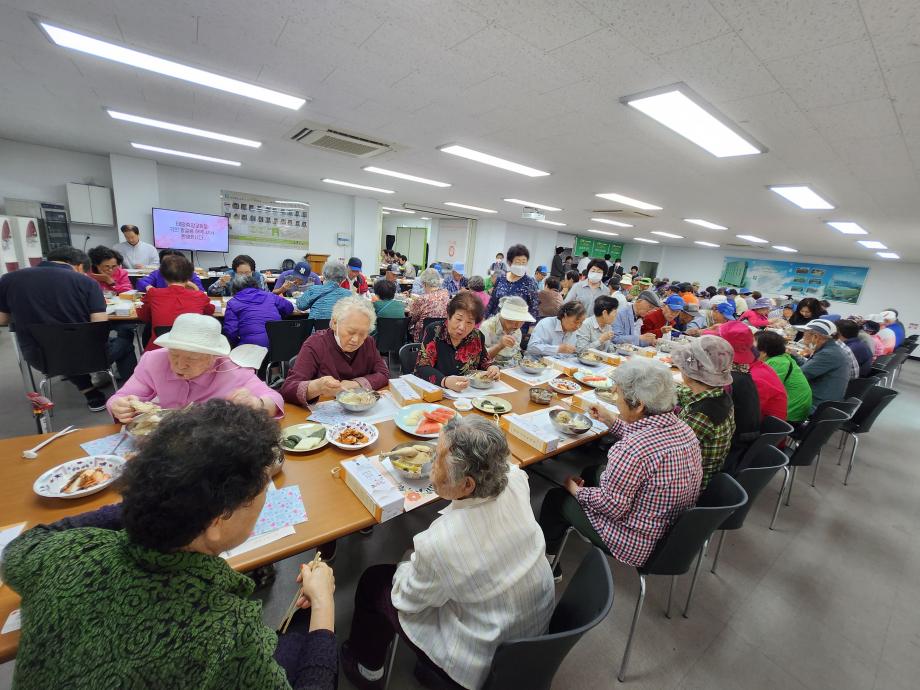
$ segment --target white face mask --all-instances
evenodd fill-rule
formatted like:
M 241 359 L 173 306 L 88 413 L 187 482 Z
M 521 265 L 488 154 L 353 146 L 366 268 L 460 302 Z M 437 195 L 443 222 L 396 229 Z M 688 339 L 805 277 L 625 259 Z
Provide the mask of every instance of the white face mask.
M 524 276 L 527 271 L 527 265 L 514 264 L 509 268 L 510 272 L 515 275 L 519 277 Z
M 596 283 L 600 282 L 603 276 L 603 273 L 598 271 L 589 271 L 588 275 L 589 282 Z

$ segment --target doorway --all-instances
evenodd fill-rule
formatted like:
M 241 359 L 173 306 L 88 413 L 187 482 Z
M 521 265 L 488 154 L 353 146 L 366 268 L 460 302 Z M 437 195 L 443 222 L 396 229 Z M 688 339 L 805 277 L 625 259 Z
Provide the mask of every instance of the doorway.
M 639 270 L 640 274 L 653 280 L 657 277 L 658 262 L 640 261 L 639 264 Z

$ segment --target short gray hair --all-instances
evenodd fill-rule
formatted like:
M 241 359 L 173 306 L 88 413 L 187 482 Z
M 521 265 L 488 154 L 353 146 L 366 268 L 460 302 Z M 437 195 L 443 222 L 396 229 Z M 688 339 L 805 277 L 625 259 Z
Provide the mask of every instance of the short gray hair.
M 447 459 L 451 484 L 459 484 L 467 475 L 475 481 L 476 486 L 471 496 L 479 498 L 490 498 L 500 495 L 507 485 L 509 466 L 508 459 L 510 452 L 505 435 L 495 424 L 480 417 L 455 415 L 443 430 L 447 447 Z
M 440 273 L 435 269 L 430 268 L 423 271 L 419 277 L 421 285 L 424 287 L 439 287 L 442 283 L 442 278 Z
M 340 283 L 346 279 L 349 272 L 343 263 L 336 261 L 328 261 L 323 268 L 323 278 L 325 282 L 331 282 Z
M 633 357 L 616 369 L 613 375 L 614 380 L 625 400 L 631 408 L 643 404 L 648 414 L 653 415 L 672 411 L 677 403 L 675 383 L 669 368 L 661 364 L 642 357 Z
M 252 287 L 258 287 L 258 282 L 254 274 L 248 274 L 244 275 L 236 275 L 231 282 L 231 294 L 235 294 L 244 289 Z
M 373 330 L 376 323 L 376 313 L 370 301 L 356 295 L 351 295 L 340 299 L 334 303 L 331 315 L 331 319 L 337 322 L 350 313 L 357 312 L 365 316 L 369 319 L 370 329 Z

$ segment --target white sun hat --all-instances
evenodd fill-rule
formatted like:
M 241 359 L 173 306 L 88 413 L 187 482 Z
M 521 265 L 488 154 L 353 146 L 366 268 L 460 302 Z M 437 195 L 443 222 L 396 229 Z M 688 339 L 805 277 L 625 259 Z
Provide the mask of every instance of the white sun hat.
M 160 347 L 191 352 L 215 355 L 227 355 L 231 349 L 226 337 L 222 335 L 220 321 L 208 315 L 187 313 L 179 315 L 175 320 L 171 330 L 157 338 L 154 343 Z
M 521 322 L 535 322 L 536 320 L 529 312 L 527 304 L 521 297 L 515 296 L 508 296 L 501 299 L 499 303 L 500 309 L 499 313 L 500 317 L 508 321 Z

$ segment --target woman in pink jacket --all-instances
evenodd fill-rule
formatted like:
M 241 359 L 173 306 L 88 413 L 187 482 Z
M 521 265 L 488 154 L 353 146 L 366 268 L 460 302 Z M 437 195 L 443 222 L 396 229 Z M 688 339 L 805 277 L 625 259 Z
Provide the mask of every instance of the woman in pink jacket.
M 103 291 L 118 294 L 132 290 L 132 286 L 127 271 L 119 265 L 122 259 L 119 253 L 107 247 L 100 245 L 89 250 L 88 254 L 92 265 L 90 275 L 100 286 Z

